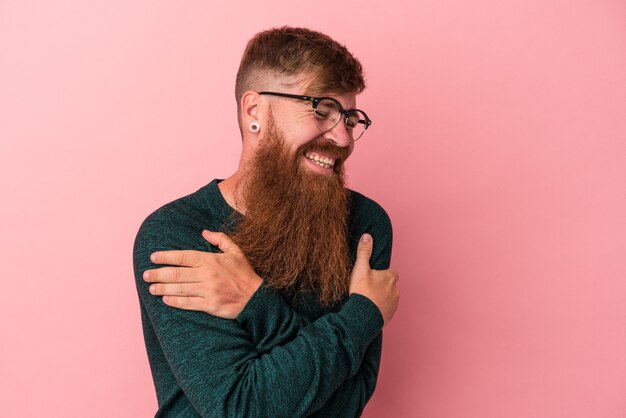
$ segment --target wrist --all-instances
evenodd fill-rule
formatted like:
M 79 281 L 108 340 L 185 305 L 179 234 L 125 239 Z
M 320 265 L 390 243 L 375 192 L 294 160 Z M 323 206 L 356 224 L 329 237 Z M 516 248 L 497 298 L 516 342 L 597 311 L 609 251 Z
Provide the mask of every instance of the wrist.
M 247 300 L 249 300 L 257 291 L 261 285 L 263 281 L 258 275 L 254 274 L 245 282 L 247 283 L 246 290 Z

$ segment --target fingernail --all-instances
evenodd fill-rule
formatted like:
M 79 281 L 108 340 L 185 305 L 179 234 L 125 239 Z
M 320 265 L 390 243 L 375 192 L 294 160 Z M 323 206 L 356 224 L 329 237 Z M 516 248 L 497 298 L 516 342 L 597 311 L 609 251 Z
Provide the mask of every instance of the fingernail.
M 147 271 L 144 271 L 143 276 L 143 278 L 146 282 L 149 278 L 149 271 L 145 270 Z
M 369 243 L 371 240 L 371 236 L 368 234 L 363 234 L 361 240 L 365 243 Z
M 149 292 L 153 294 L 155 291 L 155 285 L 151 285 L 149 288 Z
M 150 257 L 150 259 L 152 262 L 156 262 L 156 253 L 152 253 Z

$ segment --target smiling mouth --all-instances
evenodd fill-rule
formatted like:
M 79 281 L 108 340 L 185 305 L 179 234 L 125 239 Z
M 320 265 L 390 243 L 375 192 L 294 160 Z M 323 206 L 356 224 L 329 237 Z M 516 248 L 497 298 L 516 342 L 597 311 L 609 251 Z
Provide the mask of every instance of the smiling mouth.
M 335 159 L 330 158 L 318 155 L 317 153 L 313 152 L 307 152 L 305 155 L 306 159 L 307 158 L 311 161 L 320 166 L 328 169 L 333 168 L 335 163 Z

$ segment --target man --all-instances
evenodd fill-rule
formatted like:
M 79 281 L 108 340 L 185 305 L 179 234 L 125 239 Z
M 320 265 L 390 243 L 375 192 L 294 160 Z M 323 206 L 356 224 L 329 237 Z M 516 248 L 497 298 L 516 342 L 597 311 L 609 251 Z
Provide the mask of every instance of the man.
M 248 44 L 237 75 L 236 94 L 243 150 L 238 171 L 225 180 L 216 180 L 192 194 L 165 205 L 145 219 L 137 235 L 133 256 L 145 339 L 159 405 L 158 416 L 263 417 L 358 417 L 374 391 L 380 360 L 383 324 L 389 323 L 398 305 L 397 274 L 389 269 L 392 241 L 390 220 L 382 208 L 373 201 L 344 187 L 344 163 L 354 149 L 354 143 L 372 123 L 365 113 L 356 108 L 356 97 L 365 87 L 360 63 L 341 45 L 324 34 L 305 29 L 284 27 L 257 34 Z

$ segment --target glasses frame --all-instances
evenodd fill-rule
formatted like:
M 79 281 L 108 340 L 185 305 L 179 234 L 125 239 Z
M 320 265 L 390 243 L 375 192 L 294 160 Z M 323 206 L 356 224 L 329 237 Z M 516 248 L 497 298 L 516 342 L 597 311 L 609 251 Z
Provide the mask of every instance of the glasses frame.
M 351 109 L 345 110 L 336 98 L 322 96 L 324 97 L 318 97 L 303 95 L 298 95 L 285 93 L 266 91 L 262 91 L 257 94 L 264 95 L 268 95 L 302 100 L 311 102 L 313 109 L 316 109 L 319 104 L 322 100 L 332 100 L 337 106 L 341 115 L 344 117 L 344 124 L 346 124 L 347 120 L 350 116 L 350 112 L 357 111 L 361 113 L 366 119 L 359 119 L 358 123 L 364 124 L 364 130 L 359 137 L 350 139 L 354 142 L 361 138 L 372 123 L 372 121 L 364 111 L 359 109 Z M 340 116 L 333 126 L 329 129 L 324 132 L 326 132 L 333 129 L 339 122 L 342 118 Z

